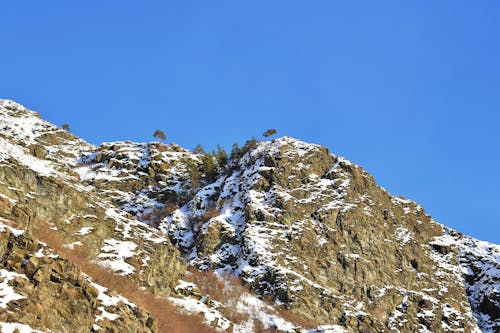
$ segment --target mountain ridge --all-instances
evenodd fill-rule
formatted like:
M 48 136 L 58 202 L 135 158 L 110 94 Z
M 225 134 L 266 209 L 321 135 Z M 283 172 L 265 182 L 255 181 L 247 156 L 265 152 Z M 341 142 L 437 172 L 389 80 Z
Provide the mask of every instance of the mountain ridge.
M 360 167 L 330 152 L 325 148 L 288 137 L 257 143 L 242 156 L 220 169 L 214 182 L 203 174 L 203 156 L 177 146 L 158 143 L 112 142 L 94 146 L 42 120 L 35 114 L 14 102 L 2 100 L 0 104 L 2 127 L 0 138 L 1 194 L 5 199 L 2 220 L 20 223 L 18 198 L 33 195 L 26 180 L 19 180 L 28 174 L 40 184 L 38 194 L 47 187 L 53 198 L 38 199 L 36 207 L 28 207 L 21 229 L 29 231 L 42 223 L 39 216 L 48 216 L 53 228 L 68 234 L 67 245 L 79 248 L 88 246 L 92 261 L 118 275 L 137 279 L 147 290 L 165 295 L 174 303 L 186 309 L 194 302 L 192 285 L 191 292 L 183 291 L 187 285 L 179 280 L 188 275 L 186 265 L 240 279 L 260 298 L 270 296 L 276 306 L 285 308 L 316 324 L 334 324 L 325 330 L 370 331 L 475 331 L 493 332 L 499 329 L 499 246 L 479 241 L 444 227 L 427 215 L 421 206 L 409 200 L 392 196 L 377 185 L 372 177 Z M 227 319 L 223 305 L 202 303 L 205 319 L 220 330 L 255 331 L 259 324 L 270 330 L 280 316 L 270 314 L 251 314 L 244 325 Z M 68 192 L 70 210 L 57 198 L 61 188 Z M 194 168 L 201 172 L 202 185 L 196 186 L 190 171 Z M 278 328 L 288 332 L 298 327 L 281 322 Z M 21 188 L 15 195 L 10 187 Z

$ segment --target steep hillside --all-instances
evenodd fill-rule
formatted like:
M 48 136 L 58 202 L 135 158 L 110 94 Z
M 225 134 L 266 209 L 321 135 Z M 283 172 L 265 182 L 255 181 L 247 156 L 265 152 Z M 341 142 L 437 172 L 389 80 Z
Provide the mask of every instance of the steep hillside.
M 3 330 L 63 331 L 150 332 L 216 330 L 238 332 L 277 331 L 290 332 L 500 332 L 500 247 L 465 236 L 436 222 L 417 203 L 386 193 L 363 168 L 329 152 L 326 148 L 286 137 L 271 141 L 250 143 L 225 165 L 217 165 L 217 159 L 186 150 L 174 144 L 114 142 L 93 146 L 43 120 L 35 113 L 11 101 L 0 100 L 0 205 L 2 273 L 0 292 L 0 324 Z M 206 173 L 207 157 L 216 165 L 216 176 Z

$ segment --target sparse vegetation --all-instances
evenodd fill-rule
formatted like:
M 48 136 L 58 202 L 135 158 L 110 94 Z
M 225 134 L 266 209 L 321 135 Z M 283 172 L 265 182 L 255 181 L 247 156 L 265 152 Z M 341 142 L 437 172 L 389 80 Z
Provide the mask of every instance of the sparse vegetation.
M 247 287 L 243 286 L 240 279 L 228 276 L 224 276 L 224 281 L 211 271 L 201 271 L 191 267 L 187 276 L 187 280 L 194 283 L 199 287 L 202 294 L 207 295 L 212 299 L 225 305 L 228 309 L 222 314 L 234 323 L 241 323 L 249 320 L 249 313 L 240 313 L 234 310 L 238 302 L 242 295 L 250 293 L 250 291 Z
M 39 227 L 33 229 L 33 236 L 45 243 L 68 260 L 79 267 L 96 282 L 105 287 L 118 293 L 140 307 L 146 310 L 158 320 L 158 328 L 159 332 L 172 332 L 179 333 L 192 332 L 203 333 L 214 332 L 216 331 L 212 328 L 202 324 L 202 319 L 200 315 L 185 315 L 180 313 L 175 306 L 170 303 L 166 297 L 162 297 L 156 296 L 147 291 L 142 290 L 140 285 L 129 277 L 116 275 L 100 266 L 90 261 L 87 255 L 82 256 L 80 252 L 67 248 L 62 245 L 67 241 L 60 232 L 46 228 Z

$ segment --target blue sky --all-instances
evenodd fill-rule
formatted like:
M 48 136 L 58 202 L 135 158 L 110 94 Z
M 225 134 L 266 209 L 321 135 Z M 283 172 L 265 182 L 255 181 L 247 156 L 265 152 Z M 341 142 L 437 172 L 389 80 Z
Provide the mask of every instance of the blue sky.
M 235 142 L 241 143 L 273 126 L 280 134 L 322 144 L 366 168 L 389 192 L 417 200 L 440 222 L 481 239 L 500 243 L 500 59 L 500 2 L 494 1 L 125 1 L 103 1 L 5 1 L 1 2 L 0 97 L 13 99 L 41 113 L 44 118 L 57 124 L 69 123 L 74 133 L 93 143 L 127 139 L 147 142 L 158 127 L 166 133 L 168 141 L 190 148 L 199 143 L 210 149 L 219 143 L 228 148 Z

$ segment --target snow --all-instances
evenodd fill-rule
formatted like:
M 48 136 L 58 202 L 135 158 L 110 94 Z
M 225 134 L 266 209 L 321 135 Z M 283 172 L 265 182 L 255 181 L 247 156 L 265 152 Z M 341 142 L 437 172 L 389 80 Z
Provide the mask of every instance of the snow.
M 45 249 L 41 248 L 33 255 L 38 258 L 44 257 L 44 250 Z
M 93 146 L 76 137 L 68 136 L 56 145 L 52 145 L 46 141 L 47 135 L 60 135 L 63 131 L 54 125 L 39 118 L 38 114 L 28 110 L 14 102 L 6 100 L 0 100 L 0 161 L 6 160 L 7 158 L 12 157 L 22 165 L 32 170 L 42 176 L 49 177 L 51 176 L 63 179 L 74 178 L 73 176 L 61 171 L 57 170 L 56 166 L 64 168 L 68 165 L 72 165 L 76 163 L 76 158 L 80 152 L 92 149 Z M 47 152 L 46 160 L 39 159 L 31 155 L 27 147 L 33 144 L 41 144 L 46 148 Z
M 91 285 L 99 291 L 98 299 L 102 306 L 98 306 L 98 310 L 102 313 L 96 317 L 95 321 L 96 325 L 100 320 L 107 319 L 113 321 L 119 318 L 119 315 L 109 312 L 104 308 L 108 307 L 112 307 L 118 305 L 118 303 L 122 302 L 131 307 L 135 307 L 135 305 L 130 302 L 122 296 L 110 296 L 105 293 L 109 290 L 108 289 L 96 283 L 92 282 L 91 281 Z M 90 281 L 88 277 L 86 278 Z
M 17 201 L 3 194 L 0 194 L 0 198 L 4 199 L 10 202 L 11 205 L 13 205 L 17 203 Z
M 62 178 L 67 178 L 67 176 L 57 171 L 56 170 L 53 163 L 49 161 L 39 159 L 31 155 L 27 149 L 22 147 L 18 145 L 13 144 L 5 139 L 0 137 L 0 162 L 7 160 L 9 158 L 13 158 L 19 162 L 22 165 L 34 171 L 40 175 L 48 177 L 51 176 L 56 176 Z
M 12 333 L 16 332 L 21 333 L 44 333 L 41 331 L 36 330 L 31 327 L 31 326 L 19 323 L 13 323 L 9 322 L 9 323 L 4 322 L 0 322 L 0 326 L 1 330 L 2 333 Z
M 59 129 L 53 125 L 40 119 L 36 113 L 27 110 L 21 105 L 9 100 L 0 100 L 0 123 L 2 127 L 1 130 L 3 135 L 21 141 L 26 145 L 32 144 L 40 134 L 52 131 L 58 131 Z
M 13 222 L 4 218 L 0 217 L 0 232 L 4 232 L 7 230 L 8 230 L 17 237 L 24 234 L 24 230 L 22 230 L 16 229 L 8 225 L 4 224 L 4 222 L 9 223 L 13 223 Z
M 78 232 L 77 234 L 82 235 L 86 235 L 91 233 L 94 229 L 93 227 L 82 227 Z
M 84 244 L 80 241 L 76 241 L 71 243 L 65 244 L 64 243 L 63 247 L 73 250 L 75 246 L 81 246 Z
M 341 326 L 331 325 L 321 326 L 313 330 L 306 330 L 296 326 L 282 318 L 273 307 L 265 303 L 252 294 L 245 292 L 233 293 L 234 296 L 226 301 L 226 305 L 233 313 L 242 315 L 243 321 L 232 323 L 222 315 L 218 308 L 224 305 L 212 300 L 210 307 L 206 302 L 206 295 L 199 299 L 187 297 L 176 298 L 172 297 L 168 299 L 177 306 L 181 308 L 181 312 L 192 314 L 202 314 L 205 319 L 205 324 L 209 325 L 217 321 L 217 331 L 227 330 L 233 323 L 232 333 L 253 333 L 256 321 L 261 324 L 263 328 L 267 330 L 276 329 L 277 331 L 290 333 L 294 332 L 309 333 L 342 333 L 346 332 Z M 180 280 L 178 286 L 174 289 L 198 290 L 197 286 L 192 283 Z M 218 277 L 226 284 L 225 288 L 233 288 L 233 286 L 221 276 Z
M 2 269 L 0 269 L 0 307 L 6 309 L 9 302 L 12 301 L 22 299 L 26 297 L 20 295 L 16 293 L 13 287 L 9 285 L 9 281 L 13 280 L 18 277 L 26 279 L 28 278 L 24 274 L 20 274 Z
M 307 331 L 307 333 L 347 333 L 348 331 L 344 328 L 342 326 L 336 325 L 322 325 L 313 330 Z
M 401 226 L 395 230 L 395 238 L 400 242 L 400 246 L 402 247 L 404 246 L 414 238 L 414 236 L 412 232 L 405 228 Z
M 248 294 L 244 294 L 239 298 L 234 310 L 240 313 L 245 313 L 250 314 L 250 320 L 259 322 L 263 325 L 264 329 L 269 329 L 274 328 L 279 331 L 288 332 L 294 332 L 296 327 L 296 326 L 280 317 L 269 313 L 274 309 L 254 296 Z M 235 332 L 254 332 L 245 330 L 247 325 L 241 325 L 235 328 Z
M 216 320 L 218 330 L 223 331 L 227 330 L 231 326 L 231 322 L 224 317 L 220 312 L 215 309 L 209 307 L 204 303 L 200 300 L 193 299 L 188 297 L 180 298 L 169 297 L 168 299 L 175 305 L 181 308 L 180 311 L 181 313 L 190 314 L 202 314 L 205 319 L 205 324 L 210 325 Z
M 102 252 L 97 256 L 98 260 L 98 264 L 111 270 L 122 275 L 128 275 L 133 273 L 135 269 L 132 265 L 128 264 L 125 260 L 135 255 L 135 249 L 137 248 L 137 244 L 133 242 L 129 241 L 123 241 L 116 239 L 112 238 L 110 239 L 105 239 L 104 241 L 105 245 L 101 249 Z
M 474 278 L 468 279 L 466 284 L 471 305 L 474 310 L 474 315 L 480 327 L 484 332 L 493 331 L 500 328 L 500 318 L 494 319 L 480 310 L 480 306 L 485 299 L 487 299 L 496 304 L 496 309 L 500 308 L 500 302 L 498 302 L 500 294 L 500 245 L 493 244 L 457 234 L 453 238 L 450 234 L 451 229 L 447 229 L 447 235 L 436 241 L 440 241 L 449 244 L 455 243 L 459 251 L 459 263 L 462 269 L 461 272 Z

